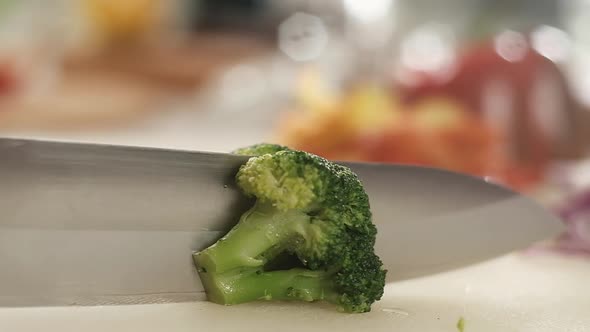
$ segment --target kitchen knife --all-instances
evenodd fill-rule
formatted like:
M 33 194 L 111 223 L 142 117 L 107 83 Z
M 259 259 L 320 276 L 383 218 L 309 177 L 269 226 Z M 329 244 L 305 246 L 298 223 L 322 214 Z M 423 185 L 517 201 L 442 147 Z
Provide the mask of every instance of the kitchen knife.
M 240 194 L 233 181 L 234 174 L 249 157 L 228 154 L 15 139 L 0 139 L 0 306 L 103 305 L 178 302 L 204 300 L 205 296 L 190 254 L 211 244 L 228 230 L 251 202 Z M 368 193 L 378 233 L 376 249 L 388 270 L 388 282 L 430 275 L 480 262 L 526 247 L 534 242 L 550 238 L 563 230 L 560 222 L 526 197 L 477 178 L 440 170 L 420 167 L 358 163 L 344 163 L 358 174 Z

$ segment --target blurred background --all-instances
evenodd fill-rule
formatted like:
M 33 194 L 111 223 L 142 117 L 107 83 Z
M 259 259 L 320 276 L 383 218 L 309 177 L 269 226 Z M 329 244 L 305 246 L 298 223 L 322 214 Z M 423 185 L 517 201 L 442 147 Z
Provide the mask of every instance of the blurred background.
M 274 1 L 256 0 L 0 0 L 0 135 L 210 151 L 229 151 L 244 145 L 266 141 L 312 152 L 330 159 L 426 165 L 479 176 L 534 197 L 560 214 L 572 227 L 565 248 L 590 252 L 590 57 L 590 0 L 449 0 L 445 1 L 407 0 Z

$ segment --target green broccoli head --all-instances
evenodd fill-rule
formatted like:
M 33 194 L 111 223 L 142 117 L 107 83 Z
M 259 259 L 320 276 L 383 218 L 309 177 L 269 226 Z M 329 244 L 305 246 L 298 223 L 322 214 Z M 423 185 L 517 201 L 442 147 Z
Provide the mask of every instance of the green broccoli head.
M 257 199 L 255 205 L 243 215 L 234 228 L 214 245 L 196 254 L 194 259 L 210 299 L 215 302 L 225 304 L 234 304 L 263 299 L 316 301 L 325 300 L 335 304 L 344 312 L 370 312 L 371 304 L 380 299 L 383 293 L 386 272 L 381 261 L 374 251 L 376 228 L 372 222 L 369 199 L 356 175 L 349 169 L 309 153 L 287 149 L 270 148 L 271 152 L 258 154 L 241 167 L 236 176 L 236 182 L 246 195 Z M 287 257 L 291 257 L 291 266 L 280 270 L 269 268 Z M 268 146 L 259 147 L 257 151 L 270 151 Z
M 246 147 L 240 148 L 233 151 L 232 153 L 235 154 L 250 156 L 260 156 L 266 154 L 272 154 L 281 151 L 290 149 L 288 147 L 276 144 L 266 143 L 261 143 Z
M 297 209 L 305 212 L 309 212 L 320 207 L 326 195 L 326 189 L 330 179 L 330 170 L 322 166 L 318 158 L 303 152 L 284 150 L 271 154 L 265 154 L 251 159 L 241 168 L 236 177 L 237 184 L 243 190 L 246 195 L 255 197 L 262 203 L 268 203 L 280 210 Z

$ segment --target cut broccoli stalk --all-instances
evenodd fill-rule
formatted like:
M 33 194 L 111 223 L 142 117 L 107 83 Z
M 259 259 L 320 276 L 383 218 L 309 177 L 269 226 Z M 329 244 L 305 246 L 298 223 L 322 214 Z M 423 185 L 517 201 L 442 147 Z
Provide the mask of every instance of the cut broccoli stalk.
M 235 273 L 215 274 L 202 271 L 200 275 L 207 289 L 222 290 L 209 293 L 209 300 L 215 303 L 227 305 L 232 305 L 262 300 L 275 301 L 287 301 L 294 300 L 307 302 L 325 300 L 332 302 L 338 297 L 329 273 L 324 271 L 312 271 L 302 268 L 295 268 L 288 270 L 266 272 L 258 269 L 239 270 Z
M 279 211 L 270 204 L 257 202 L 254 207 L 242 215 L 238 224 L 216 243 L 212 246 L 201 252 L 195 254 L 196 263 L 200 266 L 205 266 L 208 272 L 223 273 L 237 268 L 250 267 L 262 267 L 277 254 L 286 250 L 290 240 L 295 238 L 297 231 L 302 225 L 310 223 L 310 216 L 297 210 Z

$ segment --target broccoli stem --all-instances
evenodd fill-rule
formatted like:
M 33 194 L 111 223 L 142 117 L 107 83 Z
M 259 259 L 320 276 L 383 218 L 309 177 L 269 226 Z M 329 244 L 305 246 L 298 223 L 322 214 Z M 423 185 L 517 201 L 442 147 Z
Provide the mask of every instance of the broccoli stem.
M 232 272 L 220 275 L 208 273 L 201 273 L 201 277 L 207 286 L 209 300 L 215 303 L 227 305 L 231 305 L 260 300 L 280 300 L 284 301 L 295 300 L 305 301 L 332 300 L 337 296 L 330 278 L 330 273 L 322 271 L 313 271 L 301 268 L 296 268 L 288 270 L 265 272 L 257 269 L 246 271 L 242 270 L 236 273 Z
M 284 251 L 286 245 L 295 233 L 296 225 L 302 222 L 309 222 L 310 218 L 307 214 L 296 210 L 280 211 L 271 205 L 257 202 L 250 210 L 243 214 L 238 224 L 227 234 L 212 246 L 195 255 L 194 259 L 197 267 L 211 273 L 221 273 L 239 268 L 253 268 L 262 266 L 275 256 Z

